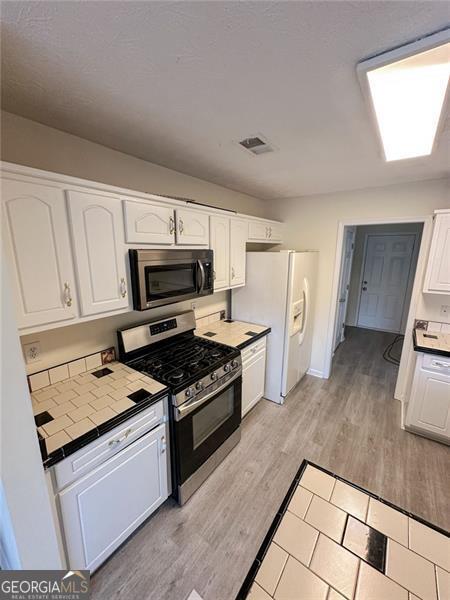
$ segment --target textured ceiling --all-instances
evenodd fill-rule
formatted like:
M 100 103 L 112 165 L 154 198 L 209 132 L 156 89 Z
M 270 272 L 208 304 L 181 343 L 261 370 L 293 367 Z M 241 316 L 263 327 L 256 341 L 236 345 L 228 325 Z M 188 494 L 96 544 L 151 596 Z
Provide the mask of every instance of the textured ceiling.
M 262 198 L 280 198 L 446 176 L 449 163 L 450 128 L 446 128 L 432 157 L 387 164 L 383 161 L 373 127 L 357 81 L 355 64 L 364 58 L 444 27 L 449 21 L 449 4 L 445 2 L 392 1 L 326 2 L 168 2 L 93 2 L 2 2 L 2 69 L 3 109 L 139 157 Z M 261 132 L 278 150 L 255 158 L 236 145 L 235 141 Z

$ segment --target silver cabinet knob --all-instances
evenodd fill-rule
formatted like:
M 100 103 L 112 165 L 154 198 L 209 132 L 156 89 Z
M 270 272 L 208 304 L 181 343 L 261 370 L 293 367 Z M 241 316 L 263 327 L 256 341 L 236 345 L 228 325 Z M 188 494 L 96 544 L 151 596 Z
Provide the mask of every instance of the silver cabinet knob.
M 173 217 L 170 217 L 169 220 L 169 233 L 172 234 L 174 233 L 175 229 L 175 221 Z
M 68 282 L 64 283 L 64 302 L 68 308 L 69 307 L 72 305 L 72 300 L 70 288 L 69 284 L 67 283 Z
M 184 223 L 182 219 L 180 217 L 178 222 L 179 224 L 179 232 L 182 234 L 184 231 Z
M 127 290 L 126 285 L 125 278 L 121 278 L 120 281 L 120 291 L 122 298 L 125 298 L 127 294 Z

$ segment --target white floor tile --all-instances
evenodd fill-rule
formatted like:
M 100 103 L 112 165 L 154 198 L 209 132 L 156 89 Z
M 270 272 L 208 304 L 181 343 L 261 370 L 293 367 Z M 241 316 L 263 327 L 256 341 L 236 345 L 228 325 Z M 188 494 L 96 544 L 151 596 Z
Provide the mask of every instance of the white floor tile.
M 305 515 L 310 503 L 313 496 L 312 492 L 300 486 L 298 486 L 288 506 L 288 510 L 303 519 Z
M 450 539 L 429 527 L 426 526 L 413 519 L 409 519 L 409 546 L 412 550 L 448 571 L 450 571 Z
M 408 518 L 407 516 L 377 500 L 370 498 L 367 520 L 367 524 L 407 547 L 408 545 Z
M 308 569 L 293 558 L 289 557 L 274 596 L 275 600 L 292 600 L 296 599 L 321 600 L 326 600 L 328 592 L 328 586 Z
M 287 552 L 273 542 L 269 548 L 257 573 L 255 580 L 263 589 L 271 595 L 273 595 L 286 563 L 288 556 Z
M 287 511 L 284 516 L 276 533 L 273 541 L 305 565 L 309 565 L 311 558 L 319 533 L 318 531 L 288 511 Z
M 347 598 L 352 599 L 355 588 L 358 569 L 359 559 L 344 548 L 322 534 L 320 534 L 311 562 L 310 568 L 318 575 Z
M 301 486 L 320 496 L 326 500 L 330 499 L 336 480 L 334 478 L 320 470 L 308 465 L 305 470 L 301 478 L 300 483 Z
M 346 513 L 337 507 L 318 496 L 314 495 L 305 517 L 305 521 L 340 544 L 342 537 L 346 520 Z
M 388 539 L 386 567 L 386 575 L 404 587 L 424 600 L 437 600 L 436 581 L 434 567 L 432 563 L 396 542 Z
M 369 496 L 353 487 L 341 481 L 337 480 L 331 498 L 331 502 L 348 513 L 364 521 L 366 517 L 369 501 Z
M 378 571 L 362 561 L 361 561 L 355 597 L 355 600 L 408 600 L 408 591 Z

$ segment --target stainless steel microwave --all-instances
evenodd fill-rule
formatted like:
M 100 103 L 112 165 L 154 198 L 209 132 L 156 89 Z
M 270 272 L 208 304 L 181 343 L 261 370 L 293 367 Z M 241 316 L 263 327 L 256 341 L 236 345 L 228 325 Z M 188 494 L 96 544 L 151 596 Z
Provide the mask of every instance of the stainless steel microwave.
M 129 249 L 129 255 L 134 309 L 140 311 L 214 293 L 214 287 L 213 250 L 183 250 L 173 249 L 161 250 Z

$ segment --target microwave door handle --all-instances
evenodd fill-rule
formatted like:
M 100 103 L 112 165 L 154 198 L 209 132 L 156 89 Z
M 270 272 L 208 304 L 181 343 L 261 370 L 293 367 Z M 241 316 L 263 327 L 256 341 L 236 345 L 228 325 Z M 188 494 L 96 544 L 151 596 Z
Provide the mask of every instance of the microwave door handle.
M 203 264 L 201 260 L 197 260 L 198 270 L 201 276 L 200 281 L 200 285 L 198 291 L 200 295 L 203 291 L 205 283 L 205 272 Z

